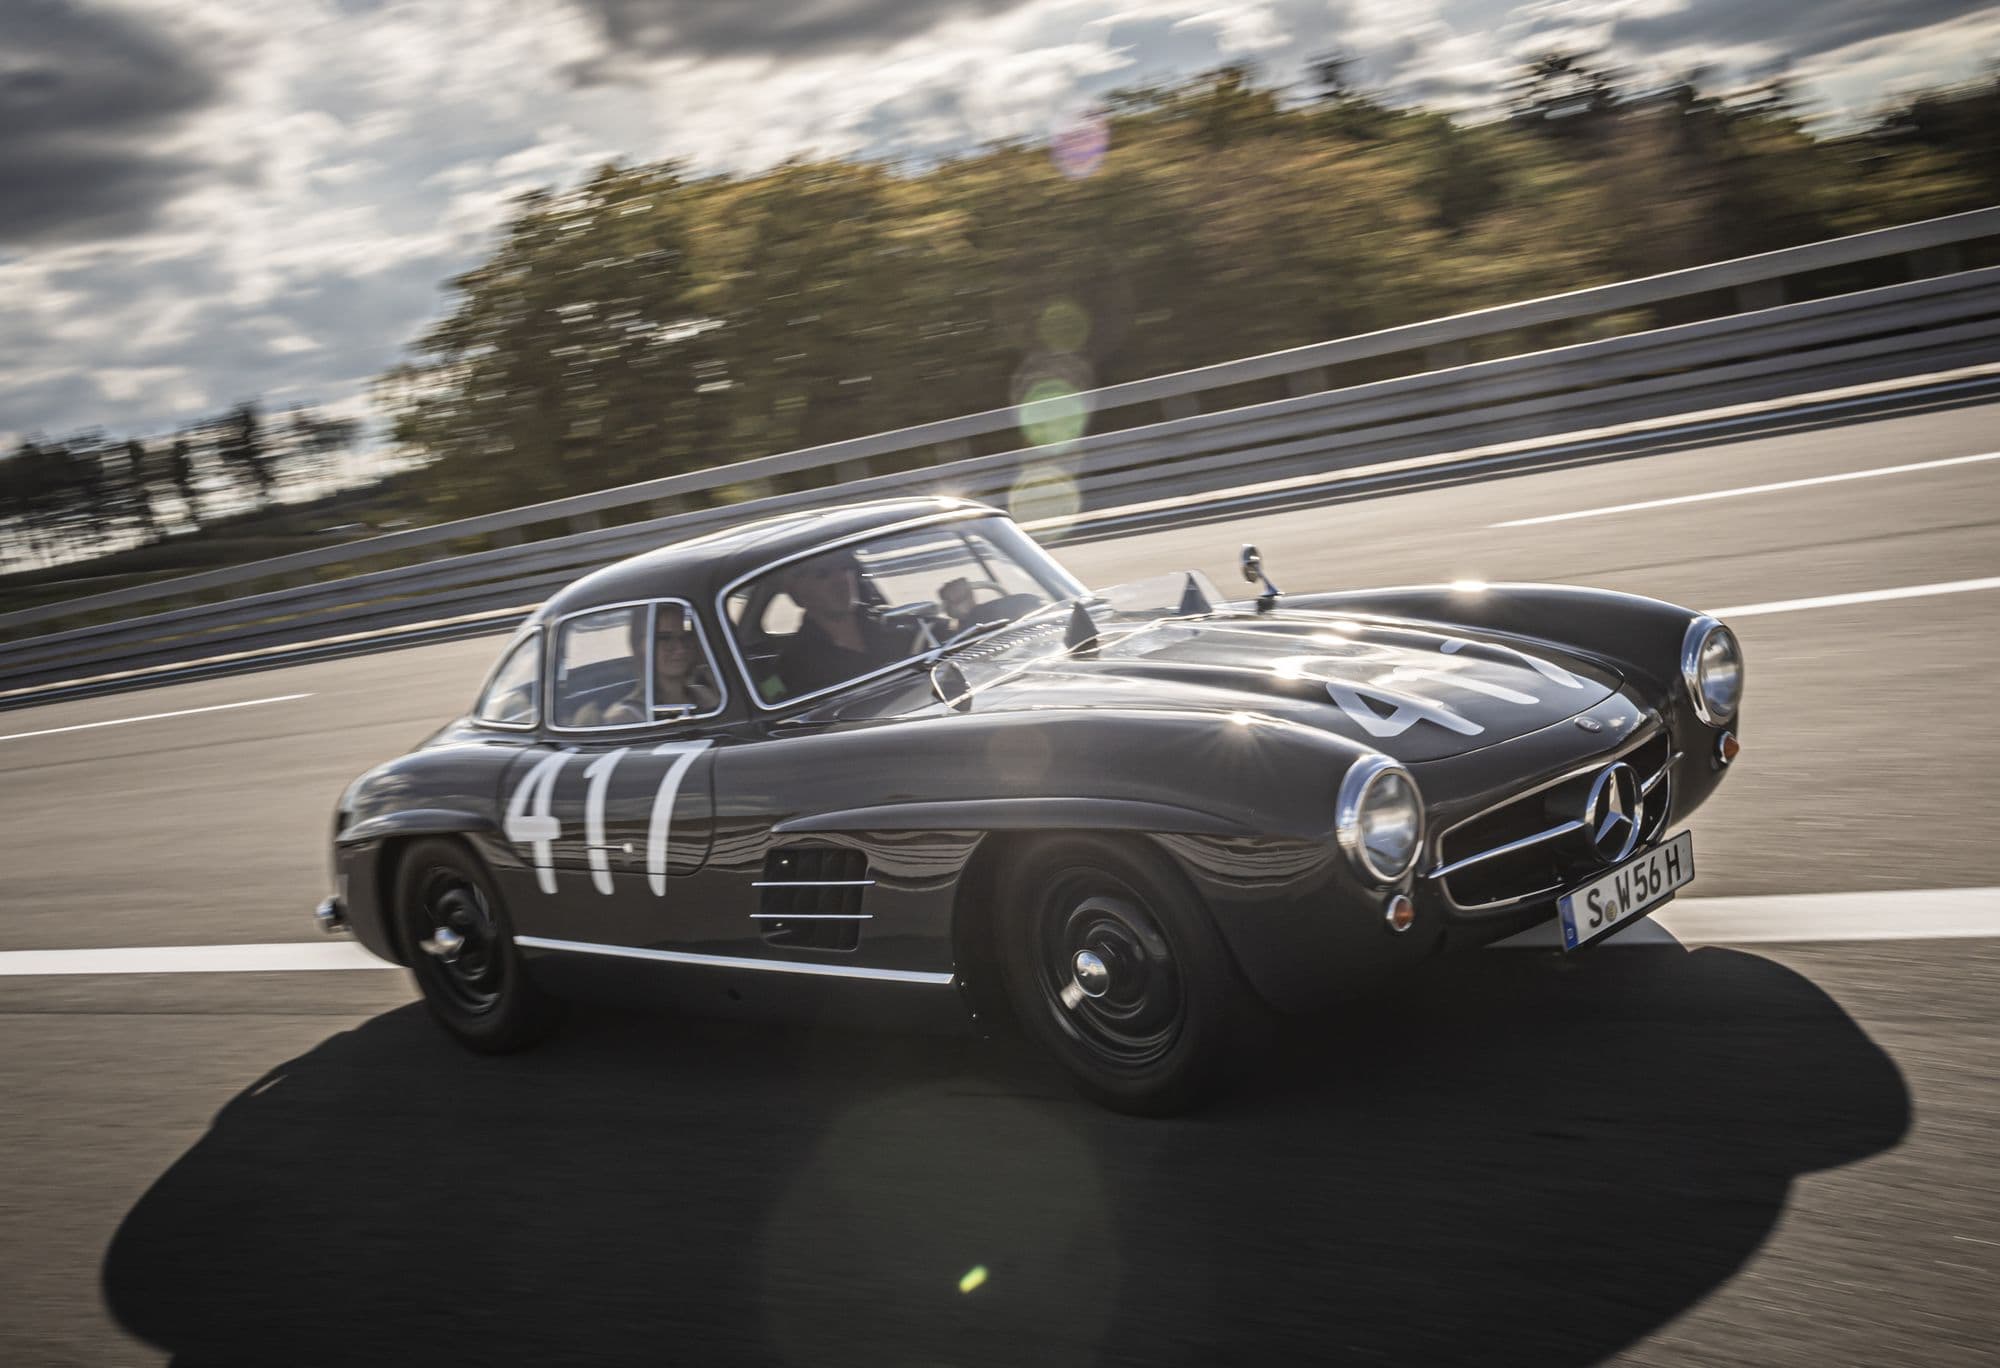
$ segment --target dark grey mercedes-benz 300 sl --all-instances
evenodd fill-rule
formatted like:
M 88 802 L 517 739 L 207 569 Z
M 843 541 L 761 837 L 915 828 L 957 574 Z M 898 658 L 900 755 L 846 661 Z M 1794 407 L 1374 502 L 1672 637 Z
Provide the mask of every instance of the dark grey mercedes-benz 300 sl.
M 1441 951 L 1478 946 L 1554 918 L 1571 950 L 1642 918 L 1694 877 L 1691 836 L 1670 834 L 1715 788 L 1735 755 L 1743 660 L 1729 628 L 1700 613 L 1628 594 L 1546 585 L 1436 586 L 1280 597 L 1247 547 L 1243 571 L 1263 592 L 1234 603 L 1192 571 L 1093 593 L 998 511 L 950 499 L 881 502 L 765 521 L 661 548 L 587 575 L 550 599 L 510 640 L 468 714 L 349 786 L 334 821 L 336 892 L 319 919 L 412 969 L 437 1020 L 471 1047 L 497 1052 L 531 1045 L 552 1027 L 559 998 L 614 989 L 731 1011 L 938 1001 L 980 1023 L 1010 1014 L 1094 1098 L 1125 1111 L 1171 1113 L 1207 1098 L 1269 1015 L 1310 1010 Z

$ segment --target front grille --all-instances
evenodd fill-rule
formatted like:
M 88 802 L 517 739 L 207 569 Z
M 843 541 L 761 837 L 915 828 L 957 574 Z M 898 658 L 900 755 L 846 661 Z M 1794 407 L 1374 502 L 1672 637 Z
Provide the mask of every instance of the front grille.
M 1450 904 L 1462 911 L 1504 910 L 1550 896 L 1607 866 L 1592 849 L 1578 819 L 1593 781 L 1606 766 L 1621 759 L 1636 771 L 1642 783 L 1639 848 L 1653 841 L 1665 827 L 1671 805 L 1671 771 L 1675 756 L 1669 736 L 1662 728 L 1627 749 L 1502 802 L 1445 830 L 1438 843 L 1438 858 L 1431 871 Z

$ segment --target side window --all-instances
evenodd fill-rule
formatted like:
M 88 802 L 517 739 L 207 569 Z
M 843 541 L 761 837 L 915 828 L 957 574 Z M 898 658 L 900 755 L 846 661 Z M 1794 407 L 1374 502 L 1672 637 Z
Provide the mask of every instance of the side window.
M 475 709 L 475 716 L 481 722 L 506 726 L 532 726 L 537 721 L 541 669 L 541 634 L 536 632 L 516 644 L 494 672 Z
M 678 600 L 663 600 L 651 605 L 653 622 L 651 668 L 651 707 L 656 720 L 706 716 L 719 710 L 722 703 L 720 679 L 700 623 L 688 605 Z
M 712 715 L 723 705 L 722 685 L 701 624 L 687 604 L 676 599 L 617 606 L 581 614 L 560 622 L 555 640 L 556 668 L 552 704 L 555 725 L 569 730 L 630 727 Z
M 641 651 L 647 635 L 648 609 L 644 604 L 606 609 L 574 616 L 559 624 L 554 648 L 556 663 L 552 702 L 555 725 L 568 728 L 589 728 L 631 725 L 647 721 L 647 699 Z

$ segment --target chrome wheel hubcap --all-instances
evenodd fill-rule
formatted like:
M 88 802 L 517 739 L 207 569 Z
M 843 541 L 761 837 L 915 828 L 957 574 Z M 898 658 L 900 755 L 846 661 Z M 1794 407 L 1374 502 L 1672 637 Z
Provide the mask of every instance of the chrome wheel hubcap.
M 1101 957 L 1090 949 L 1077 951 L 1073 961 L 1073 971 L 1077 988 L 1088 998 L 1101 998 L 1110 990 L 1111 976 L 1109 968 Z

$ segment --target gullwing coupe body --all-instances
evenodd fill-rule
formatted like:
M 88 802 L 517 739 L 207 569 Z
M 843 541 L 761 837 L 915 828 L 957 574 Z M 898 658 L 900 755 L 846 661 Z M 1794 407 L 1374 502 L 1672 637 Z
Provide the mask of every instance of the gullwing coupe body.
M 1700 613 L 1632 595 L 1546 584 L 1411 587 L 1231 601 L 1193 572 L 1092 593 L 996 510 L 949 500 L 900 500 L 766 522 L 663 548 L 590 574 L 551 598 L 511 639 L 471 711 L 348 788 L 332 836 L 337 887 L 320 920 L 413 970 L 437 1019 L 476 1049 L 519 1049 L 552 1028 L 560 998 L 608 992 L 726 1010 L 866 1011 L 886 1001 L 938 1007 L 980 1023 L 1009 1018 L 1059 1059 L 1086 1094 L 1125 1110 L 1169 1113 L 1201 1102 L 1230 1074 L 1230 1058 L 1274 1016 L 1314 1010 L 1438 953 L 1479 946 L 1554 919 L 1572 949 L 1637 921 L 1694 877 L 1692 838 L 1675 830 L 1716 787 L 1736 754 L 1742 659 L 1728 628 Z

